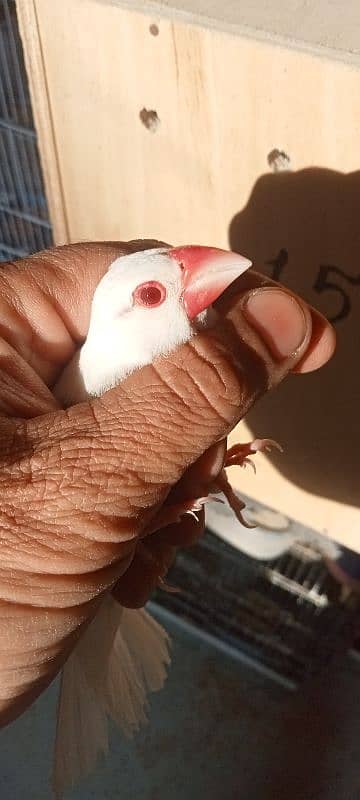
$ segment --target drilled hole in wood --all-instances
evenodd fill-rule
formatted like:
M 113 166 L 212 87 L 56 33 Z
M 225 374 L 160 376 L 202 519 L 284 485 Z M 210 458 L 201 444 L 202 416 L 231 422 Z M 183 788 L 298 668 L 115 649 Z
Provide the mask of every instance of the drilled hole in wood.
M 152 132 L 156 131 L 160 123 L 160 120 L 156 111 L 154 110 L 150 110 L 143 108 L 139 114 L 140 119 L 142 123 L 146 128 L 148 130 Z
M 279 148 L 274 148 L 267 156 L 268 165 L 274 172 L 278 172 L 292 169 L 291 168 L 291 161 L 289 156 L 285 152 L 278 149 Z
M 159 35 L 159 29 L 158 25 L 154 24 L 152 24 L 149 26 L 149 30 L 152 36 L 157 36 Z

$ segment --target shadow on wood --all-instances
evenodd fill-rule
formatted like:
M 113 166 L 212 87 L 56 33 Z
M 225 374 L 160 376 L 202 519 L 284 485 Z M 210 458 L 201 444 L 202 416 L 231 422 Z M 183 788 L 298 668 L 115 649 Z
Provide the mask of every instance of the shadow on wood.
M 229 230 L 230 247 L 251 258 L 256 269 L 272 277 L 297 292 L 317 308 L 334 323 L 338 340 L 336 353 L 331 362 L 319 372 L 303 376 L 291 376 L 274 393 L 267 396 L 247 415 L 247 423 L 256 436 L 270 435 L 285 446 L 285 456 L 270 455 L 271 462 L 288 480 L 311 493 L 355 506 L 360 504 L 360 429 L 358 417 L 360 410 L 360 378 L 359 361 L 360 339 L 360 172 L 344 174 L 322 168 L 311 168 L 297 172 L 285 171 L 262 176 L 256 183 L 246 206 L 232 220 Z

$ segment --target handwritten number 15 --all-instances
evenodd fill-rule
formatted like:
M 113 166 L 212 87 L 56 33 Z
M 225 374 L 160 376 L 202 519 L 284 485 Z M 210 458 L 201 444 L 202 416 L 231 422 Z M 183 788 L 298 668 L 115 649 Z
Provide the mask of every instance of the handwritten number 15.
M 346 291 L 339 283 L 336 279 L 340 278 L 352 286 L 360 286 L 360 275 L 356 276 L 349 275 L 339 268 L 333 265 L 321 265 L 315 282 L 313 285 L 313 289 L 320 294 L 327 291 L 336 292 L 341 302 L 340 310 L 333 316 L 328 318 L 331 323 L 335 323 L 346 318 L 349 314 L 351 310 L 351 303 L 350 298 Z M 271 276 L 273 280 L 279 281 L 283 271 L 289 260 L 288 251 L 283 247 L 279 252 L 276 258 L 265 262 L 273 268 Z
M 327 291 L 337 292 L 338 296 L 342 299 L 342 304 L 338 313 L 329 319 L 330 322 L 335 323 L 345 318 L 349 315 L 351 308 L 350 298 L 344 289 L 334 279 L 338 276 L 353 286 L 360 286 L 360 275 L 354 277 L 347 274 L 338 267 L 330 265 L 321 265 L 319 271 L 317 278 L 313 286 L 314 290 L 320 293 Z

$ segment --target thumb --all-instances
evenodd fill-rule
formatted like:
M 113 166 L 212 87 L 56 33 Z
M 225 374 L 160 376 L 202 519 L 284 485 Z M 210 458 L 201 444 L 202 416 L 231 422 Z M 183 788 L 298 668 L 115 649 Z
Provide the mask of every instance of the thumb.
M 221 315 L 217 328 L 197 336 L 171 354 L 132 374 L 121 385 L 98 398 L 61 411 L 31 419 L 24 423 L 27 467 L 21 462 L 21 475 L 28 471 L 27 483 L 22 488 L 22 502 L 25 514 L 36 503 L 36 524 L 43 528 L 43 539 L 34 551 L 33 560 L 40 559 L 42 542 L 46 551 L 51 535 L 53 572 L 82 575 L 81 585 L 77 586 L 77 603 L 89 601 L 98 586 L 105 588 L 123 568 L 117 564 L 124 557 L 128 558 L 138 537 L 183 475 L 212 445 L 225 437 L 258 397 L 284 377 L 303 356 L 311 335 L 311 319 L 308 309 L 281 290 L 263 289 L 240 294 Z M 261 298 L 262 321 L 267 320 L 266 333 L 257 331 L 249 320 L 251 301 Z M 290 342 L 288 353 L 284 353 L 285 342 Z M 68 605 L 76 600 L 67 594 Z M 46 535 L 49 524 L 54 528 Z
M 0 623 L 2 647 L 0 655 L 0 708 L 3 723 L 15 715 L 52 679 L 67 656 L 82 626 L 96 610 L 96 598 L 122 575 L 132 559 L 137 538 L 182 475 L 213 443 L 223 438 L 262 393 L 277 383 L 303 358 L 311 337 L 311 318 L 307 307 L 279 289 L 254 289 L 248 291 L 241 288 L 219 304 L 220 321 L 214 330 L 202 333 L 167 357 L 137 372 L 102 398 L 25 421 L 5 420 L 0 452 L 2 487 L 0 521 L 2 548 Z

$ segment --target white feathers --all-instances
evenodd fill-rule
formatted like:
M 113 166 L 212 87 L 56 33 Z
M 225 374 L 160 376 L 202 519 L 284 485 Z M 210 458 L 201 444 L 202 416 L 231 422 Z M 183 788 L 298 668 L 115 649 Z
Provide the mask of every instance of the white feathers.
M 121 607 L 109 594 L 63 668 L 60 693 L 53 782 L 58 797 L 70 785 L 91 772 L 99 755 L 108 753 L 108 717 L 112 718 L 126 735 L 133 734 L 146 719 L 147 692 L 159 690 L 166 679 L 166 667 L 169 663 L 168 635 L 144 610 L 130 611 Z M 88 336 L 80 352 L 76 354 L 60 378 L 54 392 L 64 406 L 86 399 L 90 395 L 99 396 L 137 368 L 151 363 L 156 356 L 168 352 L 182 342 L 186 342 L 197 329 L 189 322 L 181 302 L 181 272 L 179 266 L 169 258 L 165 249 L 136 253 L 116 260 L 98 285 L 93 298 Z M 134 307 L 132 300 L 134 290 L 141 282 L 155 280 L 162 282 L 166 289 L 166 301 L 156 309 Z M 196 321 L 199 326 L 205 323 L 206 312 Z
M 165 355 L 181 344 L 187 342 L 199 328 L 212 324 L 216 317 L 213 309 L 203 311 L 192 323 L 188 318 L 182 300 L 181 268 L 165 249 L 138 252 L 118 259 L 113 263 L 96 288 L 92 304 L 90 324 L 86 342 L 64 371 L 56 387 L 56 396 L 65 406 L 92 396 L 98 396 L 116 385 L 134 370 L 152 363 L 157 356 Z M 166 291 L 165 301 L 155 308 L 140 307 L 132 302 L 135 288 L 146 281 L 159 281 Z
M 99 755 L 108 752 L 108 717 L 112 718 L 127 735 L 131 735 L 146 720 L 147 692 L 159 690 L 164 682 L 169 658 L 167 633 L 144 611 L 127 611 L 108 595 L 90 626 L 83 635 L 63 669 L 57 731 L 54 774 L 54 785 L 58 795 L 67 787 L 92 770 Z M 211 308 L 203 311 L 190 322 L 183 302 L 184 280 L 184 263 L 172 257 L 166 248 L 136 253 L 116 259 L 100 282 L 94 294 L 88 336 L 82 348 L 64 371 L 54 391 L 57 398 L 65 406 L 81 401 L 90 396 L 98 396 L 121 381 L 129 373 L 152 362 L 157 356 L 166 354 L 188 340 L 199 328 L 211 325 L 217 317 Z M 160 287 L 161 301 L 150 307 L 148 302 L 137 302 L 139 289 L 156 281 Z M 251 264 L 235 255 L 238 267 L 232 270 L 233 279 Z M 214 251 L 210 250 L 211 275 L 214 280 Z M 195 248 L 197 256 L 200 249 L 206 262 L 208 248 Z M 224 268 L 224 254 L 220 251 L 219 263 Z M 189 256 L 194 255 L 194 248 L 185 248 Z M 217 280 L 217 294 L 221 293 L 221 281 Z M 223 287 L 230 284 L 228 272 Z
M 79 399 L 78 393 L 82 383 L 82 399 L 90 395 L 97 396 L 116 385 L 128 374 L 136 369 L 149 364 L 160 354 L 165 354 L 190 338 L 193 330 L 180 300 L 182 288 L 180 268 L 163 249 L 136 253 L 116 259 L 100 282 L 94 294 L 87 340 L 81 350 L 77 364 L 72 363 L 64 373 L 57 392 L 69 402 Z M 156 308 L 139 307 L 133 304 L 133 292 L 139 284 L 155 280 L 159 281 L 166 288 L 166 300 Z M 72 394 L 75 382 L 77 395 Z
M 123 608 L 108 594 L 98 612 L 63 668 L 59 703 L 54 765 L 53 783 L 56 796 L 60 798 L 65 790 L 90 773 L 101 755 L 106 756 L 109 748 L 108 735 L 108 718 L 112 719 L 127 736 L 132 736 L 147 719 L 147 693 L 161 689 L 166 678 L 166 667 L 170 663 L 169 650 L 169 637 L 162 627 L 144 610 L 131 610 Z

